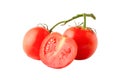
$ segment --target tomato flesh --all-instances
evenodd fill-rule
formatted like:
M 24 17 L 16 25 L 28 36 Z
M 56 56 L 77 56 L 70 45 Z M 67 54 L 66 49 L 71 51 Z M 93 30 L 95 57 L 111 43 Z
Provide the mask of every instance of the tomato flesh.
M 83 60 L 88 58 L 93 55 L 93 54 L 95 51 L 97 47 L 97 37 L 95 33 L 92 29 L 87 27 L 86 29 L 79 27 L 72 27 L 68 29 L 64 32 L 64 35 L 71 38 L 75 40 L 78 46 L 78 51 L 77 55 L 75 59 L 78 60 Z
M 52 68 L 58 68 L 56 69 L 61 68 L 62 68 L 68 65 L 73 61 L 77 54 L 77 45 L 73 39 L 65 37 L 60 34 L 56 32 L 54 32 L 52 33 L 44 39 L 43 43 L 42 44 L 40 52 L 41 61 L 48 66 Z
M 25 34 L 23 42 L 23 48 L 25 52 L 27 55 L 28 56 L 33 59 L 40 60 L 39 51 L 41 44 L 43 40 L 49 33 L 50 32 L 46 29 L 42 27 L 35 27 L 31 29 Z

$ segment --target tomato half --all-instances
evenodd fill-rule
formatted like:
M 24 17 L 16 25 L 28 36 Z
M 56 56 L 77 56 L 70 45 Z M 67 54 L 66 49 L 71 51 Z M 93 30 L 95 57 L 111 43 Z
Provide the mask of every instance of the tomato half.
M 56 32 L 54 32 L 52 33 L 45 38 L 42 43 L 40 53 L 41 61 L 48 66 L 52 68 L 56 68 L 57 69 L 62 68 L 68 65 L 73 61 L 76 56 L 77 52 L 77 45 L 75 41 L 73 39 L 63 36 L 60 34 Z
M 76 27 L 71 27 L 67 29 L 64 33 L 64 35 L 75 40 L 78 46 L 78 52 L 76 58 L 77 60 L 81 60 L 89 58 L 91 55 L 92 57 L 92 55 L 95 51 L 97 47 L 97 44 L 98 40 L 97 42 L 97 37 L 94 31 L 90 28 L 86 27 L 87 28 L 78 27 L 74 26 Z
M 30 57 L 37 60 L 40 60 L 39 51 L 41 44 L 43 40 L 49 33 L 50 32 L 46 29 L 42 27 L 35 27 L 31 29 L 25 34 L 23 42 L 23 48 L 26 54 Z

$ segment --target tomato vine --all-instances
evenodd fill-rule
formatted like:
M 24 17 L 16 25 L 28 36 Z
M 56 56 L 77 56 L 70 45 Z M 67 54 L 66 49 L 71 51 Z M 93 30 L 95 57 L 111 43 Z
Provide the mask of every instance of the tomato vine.
M 81 14 L 77 14 L 77 15 L 72 17 L 72 18 L 65 20 L 59 22 L 54 25 L 49 31 L 52 32 L 53 29 L 60 24 L 63 24 L 64 25 L 71 21 L 80 17 L 84 17 L 83 28 L 86 28 L 86 17 L 90 17 L 94 19 L 95 21 L 96 18 L 94 14 L 90 13 L 91 14 L 83 13 Z

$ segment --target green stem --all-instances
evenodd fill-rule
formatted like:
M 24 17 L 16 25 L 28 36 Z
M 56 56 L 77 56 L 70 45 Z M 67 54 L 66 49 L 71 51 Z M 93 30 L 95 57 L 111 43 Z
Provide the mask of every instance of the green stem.
M 84 19 L 83 28 L 86 28 L 86 14 L 84 13 L 83 15 Z
M 49 32 L 53 32 L 51 31 L 57 26 L 62 23 L 64 23 L 64 21 L 60 21 L 62 22 L 59 22 L 52 27 L 49 31 Z
M 92 14 L 88 14 L 84 13 L 82 14 L 78 14 L 75 16 L 74 16 L 71 18 L 67 20 L 61 21 L 55 24 L 49 31 L 52 32 L 53 29 L 60 24 L 63 23 L 63 25 L 64 25 L 71 21 L 80 17 L 84 17 L 84 21 L 83 26 L 85 29 L 86 25 L 86 17 L 90 17 L 94 19 L 96 19 L 96 17 Z

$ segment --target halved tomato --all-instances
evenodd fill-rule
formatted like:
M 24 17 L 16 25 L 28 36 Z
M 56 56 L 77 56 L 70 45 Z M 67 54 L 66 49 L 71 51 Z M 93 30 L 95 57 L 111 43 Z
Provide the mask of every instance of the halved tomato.
M 73 61 L 77 54 L 77 45 L 75 41 L 71 38 L 66 37 L 61 35 L 60 33 L 54 32 L 50 34 L 43 40 L 40 50 L 40 57 L 42 62 L 48 66 L 52 68 L 56 68 L 57 69 L 62 68 L 68 65 Z

